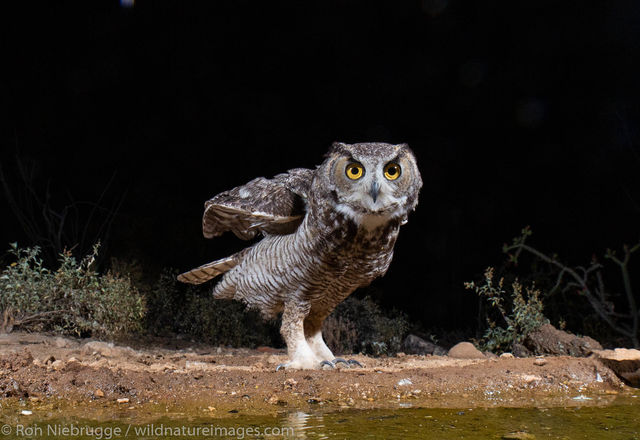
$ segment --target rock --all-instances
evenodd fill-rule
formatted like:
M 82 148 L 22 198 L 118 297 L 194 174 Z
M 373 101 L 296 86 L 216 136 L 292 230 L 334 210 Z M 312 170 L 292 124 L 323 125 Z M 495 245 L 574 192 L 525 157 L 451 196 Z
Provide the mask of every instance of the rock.
M 528 384 L 532 383 L 533 382 L 539 382 L 543 380 L 543 378 L 535 375 L 523 374 L 521 376 L 520 374 L 520 379 L 524 382 Z
M 280 399 L 277 395 L 272 395 L 266 402 L 272 405 L 285 406 L 288 404 L 286 400 L 284 400 Z
M 120 356 L 132 360 L 136 360 L 140 358 L 140 354 L 131 348 L 130 347 L 114 346 L 114 344 L 100 341 L 89 341 L 82 346 L 82 351 L 84 354 L 91 355 L 98 354 L 102 356 L 112 358 Z
M 545 358 L 539 357 L 535 359 L 533 363 L 537 366 L 543 366 L 547 364 L 547 360 Z
M 90 355 L 96 353 L 106 357 L 110 357 L 114 355 L 114 343 L 108 343 L 100 341 L 90 341 L 85 343 L 82 349 L 83 353 Z
M 615 374 L 628 384 L 635 387 L 640 387 L 640 350 L 634 349 L 617 348 L 614 350 L 595 350 L 593 354 L 606 366 L 612 370 Z
M 104 397 L 104 392 L 100 389 L 96 389 L 93 394 L 96 398 L 100 398 Z
M 56 360 L 50 364 L 51 368 L 56 371 L 63 369 L 65 365 L 64 361 L 60 360 Z
M 115 401 L 120 404 L 129 403 L 129 399 L 127 398 L 120 398 Z
M 64 348 L 69 346 L 70 345 L 68 340 L 64 338 L 60 337 L 56 337 L 53 341 L 53 345 L 58 348 Z
M 292 389 L 296 387 L 297 385 L 297 381 L 292 378 L 288 378 L 290 379 L 286 379 L 283 384 L 283 389 Z
M 485 359 L 485 357 L 472 343 L 468 342 L 461 342 L 453 346 L 449 351 L 447 356 L 458 359 Z
M 523 345 L 518 343 L 513 343 L 512 346 L 512 353 L 515 357 L 522 358 L 530 357 L 531 356 L 531 352 Z
M 9 378 L 8 381 L 0 381 L 0 397 L 18 397 L 22 398 L 28 396 L 28 394 L 16 380 L 12 378 Z
M 403 379 L 402 379 L 396 384 L 399 386 L 404 386 L 411 385 L 413 384 L 411 380 L 407 378 Z
M 510 359 L 514 358 L 514 355 L 512 353 L 506 352 L 504 353 L 503 353 L 498 357 L 505 359 Z
M 185 364 L 185 369 L 188 370 L 200 370 L 207 369 L 209 365 L 205 363 L 200 361 L 186 361 Z
M 443 356 L 446 354 L 446 350 L 442 347 L 427 341 L 413 334 L 409 334 L 405 339 L 403 343 L 403 347 L 404 353 L 408 354 L 412 354 L 423 355 L 430 354 L 439 356 Z
M 602 346 L 595 340 L 587 336 L 579 337 L 570 333 L 557 329 L 550 324 L 546 324 L 535 330 L 529 333 L 524 340 L 524 346 L 537 355 L 545 354 L 550 355 L 565 355 L 579 357 L 586 357 L 596 350 L 602 350 Z

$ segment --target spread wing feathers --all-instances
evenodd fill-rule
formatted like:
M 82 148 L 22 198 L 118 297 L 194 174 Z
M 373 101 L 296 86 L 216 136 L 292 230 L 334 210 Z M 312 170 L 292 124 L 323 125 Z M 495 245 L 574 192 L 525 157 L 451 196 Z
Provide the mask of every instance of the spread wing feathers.
M 177 279 L 182 282 L 196 285 L 201 284 L 217 276 L 230 270 L 241 262 L 247 249 L 243 250 L 230 256 L 214 261 L 178 275 Z
M 297 168 L 278 175 L 271 179 L 259 177 L 243 185 L 217 195 L 205 203 L 205 210 L 203 218 L 203 233 L 206 238 L 212 238 L 220 235 L 226 231 L 231 231 L 238 237 L 245 240 L 252 238 L 259 232 L 274 234 L 285 234 L 292 233 L 299 225 L 304 217 L 306 200 L 314 171 L 309 169 Z

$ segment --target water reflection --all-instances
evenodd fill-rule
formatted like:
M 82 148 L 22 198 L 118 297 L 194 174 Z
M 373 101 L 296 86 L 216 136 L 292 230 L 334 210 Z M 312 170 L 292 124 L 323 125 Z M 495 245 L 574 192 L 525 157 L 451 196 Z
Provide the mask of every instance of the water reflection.
M 300 411 L 296 411 L 286 415 L 282 421 L 283 427 L 292 428 L 296 439 L 305 439 L 309 438 L 307 434 L 312 434 L 314 439 L 328 439 L 329 437 L 325 432 L 323 414 L 313 415 Z
M 22 407 L 10 407 L 3 403 L 0 409 L 0 425 L 4 424 L 6 432 L 0 433 L 6 438 L 67 438 L 58 433 L 43 432 L 50 426 L 72 429 L 85 429 L 72 436 L 74 440 L 101 440 L 97 434 L 119 431 L 130 435 L 115 435 L 111 438 L 173 438 L 206 439 L 217 438 L 328 439 L 362 438 L 373 439 L 401 438 L 406 439 L 449 439 L 524 438 L 571 439 L 575 438 L 640 439 L 640 399 L 633 396 L 619 398 L 603 406 L 597 406 L 601 396 L 594 396 L 593 400 L 580 401 L 579 407 L 574 400 L 567 402 L 573 407 L 523 408 L 469 408 L 447 409 L 411 408 L 368 410 L 347 409 L 324 412 L 318 410 L 302 411 L 296 410 L 277 416 L 245 416 L 237 412 L 230 417 L 217 418 L 187 411 L 169 414 L 137 413 L 130 411 L 121 411 L 100 422 L 66 414 L 64 410 L 45 411 L 34 409 L 30 415 L 24 415 Z

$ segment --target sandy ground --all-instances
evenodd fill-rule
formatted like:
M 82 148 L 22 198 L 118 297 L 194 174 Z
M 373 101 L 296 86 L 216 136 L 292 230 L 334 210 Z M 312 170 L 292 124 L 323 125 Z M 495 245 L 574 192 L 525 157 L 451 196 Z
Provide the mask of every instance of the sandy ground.
M 155 340 L 122 345 L 37 334 L 12 333 L 0 337 L 0 402 L 4 408 L 16 405 L 36 411 L 74 408 L 86 418 L 110 408 L 122 411 L 140 409 L 173 411 L 177 408 L 220 416 L 228 414 L 275 414 L 296 408 L 308 409 L 430 407 L 468 408 L 497 406 L 542 407 L 609 403 L 619 395 L 632 394 L 638 391 L 625 385 L 596 358 L 547 357 L 543 359 L 521 358 L 455 359 L 444 356 L 405 356 L 374 358 L 358 355 L 351 357 L 362 363 L 364 367 L 306 371 L 275 371 L 275 366 L 287 360 L 284 351 L 265 348 L 256 350 L 221 348 L 175 340 Z

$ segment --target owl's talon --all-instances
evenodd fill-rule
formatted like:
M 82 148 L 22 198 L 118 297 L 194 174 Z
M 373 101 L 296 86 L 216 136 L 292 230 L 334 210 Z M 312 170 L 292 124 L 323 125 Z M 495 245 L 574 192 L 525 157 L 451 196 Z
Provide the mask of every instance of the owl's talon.
M 342 358 L 337 357 L 332 361 L 334 364 L 343 363 L 346 365 L 349 365 L 349 362 L 346 360 Z
M 320 362 L 320 366 L 321 368 L 325 365 L 327 365 L 331 367 L 333 369 L 337 368 L 336 367 L 335 363 L 331 361 L 327 360 L 324 360 Z
M 359 361 L 352 359 L 346 360 L 343 358 L 336 358 L 332 361 L 334 364 L 343 363 L 350 367 L 354 365 L 356 365 L 362 368 L 363 366 Z

